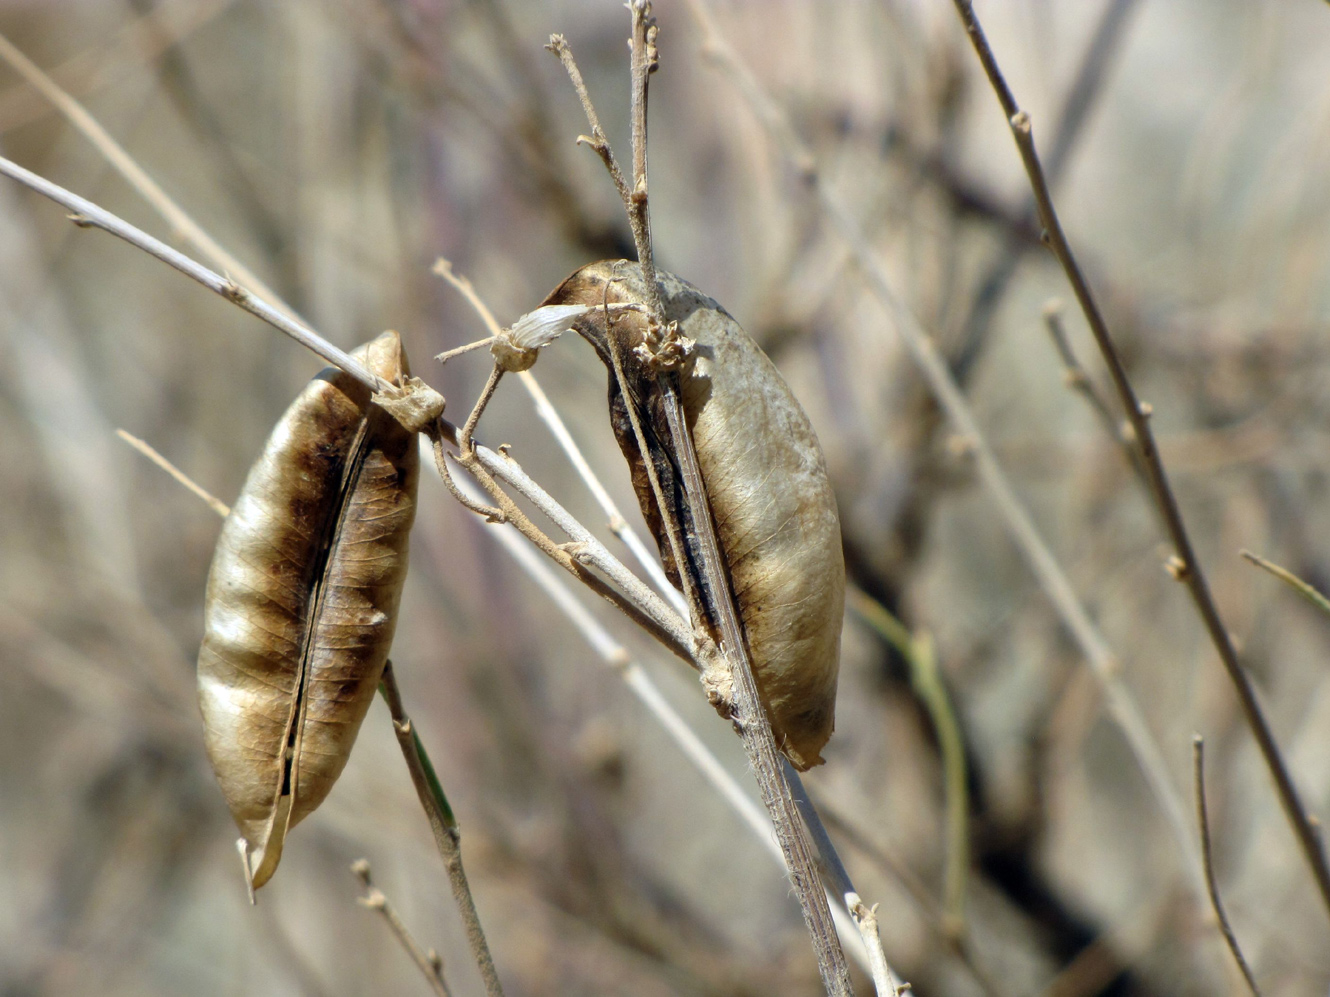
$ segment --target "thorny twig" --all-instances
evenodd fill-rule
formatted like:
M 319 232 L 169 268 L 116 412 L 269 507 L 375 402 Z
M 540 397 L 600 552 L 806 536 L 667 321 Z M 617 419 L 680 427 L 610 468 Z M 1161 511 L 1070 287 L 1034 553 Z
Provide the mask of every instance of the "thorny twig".
M 363 906 L 380 914 L 393 934 L 426 979 L 434 993 L 440 997 L 452 997 L 444 976 L 442 960 L 434 949 L 423 950 L 411 935 L 403 920 L 381 890 L 372 884 L 370 863 L 363 858 L 351 863 L 350 870 L 361 882 L 367 892 L 357 900 Z
M 379 689 L 389 709 L 395 734 L 421 804 L 426 813 L 438 850 L 443 861 L 473 956 L 489 997 L 502 997 L 503 991 L 499 981 L 463 866 L 460 847 L 460 829 L 430 760 L 404 708 L 391 663 L 385 665 Z
M 969 0 L 952 0 L 1008 122 L 1032 188 L 1047 242 L 1065 273 L 1101 353 L 1130 424 L 1136 447 L 1147 471 L 1151 494 L 1161 513 L 1176 553 L 1169 572 L 1187 587 L 1208 634 L 1237 693 L 1241 709 L 1274 780 L 1279 799 L 1304 854 L 1327 912 L 1330 913 L 1330 865 L 1237 651 L 1236 646 L 1221 617 L 1164 468 L 1150 424 L 1151 407 L 1138 399 L 1104 318 L 1062 228 L 1033 139 L 1030 116 L 1020 108 L 998 64 Z
M 829 995 L 852 995 L 848 970 L 814 860 L 812 847 L 786 782 L 768 718 L 759 698 L 748 652 L 692 440 L 678 390 L 677 373 L 662 370 L 657 381 L 675 455 L 679 463 L 687 501 L 693 514 L 702 568 L 716 604 L 707 607 L 720 626 L 723 653 L 728 663 L 734 690 L 732 714 L 742 738 L 765 806 L 770 813 L 813 944 L 823 984 Z M 656 282 L 650 233 L 646 146 L 647 91 L 649 75 L 658 67 L 657 30 L 648 0 L 630 0 L 631 29 L 633 178 L 629 187 L 608 144 L 567 43 L 559 36 L 552 37 L 550 47 L 567 69 L 593 129 L 592 145 L 605 163 L 623 199 L 630 220 L 647 295 L 648 335 L 670 336 Z M 665 512 L 670 508 L 655 476 L 650 458 L 644 462 L 679 565 L 683 565 L 676 525 Z M 627 407 L 641 454 L 651 453 L 631 404 Z M 615 374 L 622 385 L 622 367 L 614 347 L 610 348 Z
M 827 184 L 808 145 L 800 138 L 784 111 L 779 107 L 719 31 L 703 0 L 684 0 L 702 35 L 704 54 L 713 59 L 738 90 L 800 179 L 809 186 L 829 224 L 849 246 L 864 274 L 869 291 L 878 299 L 904 346 L 972 454 L 979 479 L 992 497 L 1011 537 L 1077 645 L 1104 692 L 1108 715 L 1119 727 L 1164 814 L 1181 853 L 1198 901 L 1204 902 L 1205 893 L 1199 852 L 1191 831 L 1187 810 L 1169 773 L 1164 757 L 1134 698 L 1120 678 L 1120 663 L 1082 604 L 1070 580 L 1023 507 L 965 397 L 931 337 L 896 292 L 882 262 L 853 215 Z
M 1260 997 L 1260 992 L 1252 972 L 1240 948 L 1220 898 L 1213 860 L 1207 801 L 1204 780 L 1204 740 L 1199 734 L 1193 738 L 1193 758 L 1197 813 L 1207 887 L 1212 907 L 1227 945 L 1239 969 L 1254 997 Z

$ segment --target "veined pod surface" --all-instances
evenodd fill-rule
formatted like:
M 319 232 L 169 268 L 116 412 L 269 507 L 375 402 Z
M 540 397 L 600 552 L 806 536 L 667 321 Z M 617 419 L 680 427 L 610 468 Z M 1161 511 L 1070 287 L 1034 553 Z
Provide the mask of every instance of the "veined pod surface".
M 679 375 L 680 394 L 754 667 L 756 681 L 779 747 L 800 771 L 822 762 L 820 752 L 833 730 L 845 582 L 840 525 L 824 457 L 807 416 L 770 360 L 725 309 L 688 282 L 664 272 L 657 273 L 665 314 L 695 346 Z M 655 377 L 635 349 L 644 342 L 647 324 L 641 312 L 596 308 L 573 326 L 593 345 L 610 372 L 610 411 L 614 431 L 631 469 L 635 491 L 672 580 L 679 584 L 679 573 L 626 407 L 632 403 L 640 416 L 653 467 L 672 508 L 664 512 L 680 525 L 688 573 L 713 637 L 719 633 L 710 615 L 694 530 Z M 645 302 L 641 268 L 627 261 L 602 261 L 579 269 L 546 299 L 545 304 L 608 305 Z M 617 384 L 610 349 L 616 343 L 624 370 L 624 386 Z
M 345 765 L 387 660 L 406 572 L 409 532 L 414 518 L 419 465 L 416 437 L 371 400 L 369 390 L 344 372 L 329 367 L 310 382 L 278 422 L 221 531 L 208 580 L 204 636 L 198 660 L 199 695 L 209 759 L 243 838 L 252 888 L 262 886 L 277 868 L 287 831 L 322 803 Z M 351 354 L 375 374 L 396 384 L 410 374 L 397 332 L 387 332 Z

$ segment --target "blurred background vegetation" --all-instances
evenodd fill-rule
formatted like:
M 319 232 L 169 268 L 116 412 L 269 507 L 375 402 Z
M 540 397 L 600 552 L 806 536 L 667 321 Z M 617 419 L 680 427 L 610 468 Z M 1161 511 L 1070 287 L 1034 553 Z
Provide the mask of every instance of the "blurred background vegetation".
M 446 882 L 380 703 L 328 804 L 292 834 L 280 872 L 249 908 L 233 843 L 236 833 L 204 759 L 192 677 L 216 515 L 114 437 L 117 426 L 145 438 L 226 502 L 317 359 L 235 308 L 6 181 L 0 193 L 0 994 L 423 994 L 425 986 L 376 916 L 359 907 L 348 863 L 362 856 L 423 944 L 438 947 L 457 995 L 480 992 Z M 854 613 L 846 618 L 837 732 L 810 783 L 865 899 L 878 903 L 886 954 L 923 995 L 1236 993 L 1237 979 L 1157 807 L 1088 673 L 854 265 L 729 82 L 702 55 L 697 27 L 677 0 L 658 2 L 663 66 L 652 83 L 652 200 L 658 262 L 717 296 L 773 356 L 818 427 L 839 499 L 851 581 L 931 639 L 965 739 L 971 835 L 965 960 L 939 923 L 946 814 L 937 733 L 898 656 Z M 446 255 L 509 323 L 583 262 L 631 252 L 622 212 L 597 159 L 572 141 L 587 126 L 559 65 L 541 47 L 554 30 L 567 34 L 619 154 L 627 154 L 627 14 L 611 0 L 2 0 L 0 30 L 79 98 L 191 214 L 341 347 L 399 328 L 420 372 L 465 412 L 489 369 L 476 355 L 439 367 L 427 358 L 484 332 L 429 264 Z M 978 8 L 1057 182 L 1058 205 L 1145 400 L 1204 564 L 1310 809 L 1330 806 L 1330 620 L 1237 555 L 1247 547 L 1330 587 L 1326 456 L 1330 439 L 1330 7 L 1307 0 L 1252 5 L 1229 0 L 986 0 Z M 1028 188 L 1001 115 L 947 0 L 717 0 L 718 24 L 793 119 L 959 376 L 1019 491 L 1106 635 L 1185 800 L 1192 799 L 1191 736 L 1205 734 L 1217 873 L 1238 935 L 1267 995 L 1324 994 L 1330 984 L 1330 927 L 1229 687 L 1185 593 L 1166 573 L 1158 519 L 1116 444 L 1065 378 L 1041 315 L 1065 286 L 1027 210 Z M 500 548 L 432 479 L 425 481 L 394 662 L 406 697 L 461 821 L 470 876 L 508 994 L 761 995 L 816 993 L 812 953 L 787 885 L 765 851 Z M 0 68 L 2 153 L 164 236 L 171 234 L 75 130 L 8 69 Z M 624 509 L 636 508 L 605 414 L 603 371 L 584 343 L 566 336 L 535 370 Z M 602 535 L 604 519 L 515 385 L 505 383 L 480 428 Z M 748 783 L 741 744 L 705 703 L 692 676 L 588 596 L 729 768 Z M 1066 314 L 1067 334 L 1095 382 L 1105 379 L 1078 314 Z

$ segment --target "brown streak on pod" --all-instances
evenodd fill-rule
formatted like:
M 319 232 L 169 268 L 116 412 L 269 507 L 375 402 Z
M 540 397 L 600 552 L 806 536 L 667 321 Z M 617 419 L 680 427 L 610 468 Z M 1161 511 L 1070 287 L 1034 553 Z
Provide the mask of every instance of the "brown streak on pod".
M 680 393 L 753 662 L 756 681 L 779 746 L 797 769 L 804 770 L 823 761 L 819 753 L 832 734 L 845 582 L 839 519 L 821 448 L 805 413 L 770 360 L 722 307 L 690 284 L 666 272 L 658 273 L 666 320 L 677 322 L 682 335 L 695 341 L 693 358 L 680 374 Z M 610 372 L 611 423 L 631 470 L 634 488 L 672 580 L 679 585 L 679 573 L 627 412 L 624 390 L 640 415 L 653 465 L 684 539 L 687 575 L 702 598 L 695 609 L 718 639 L 701 571 L 693 526 L 654 375 L 633 350 L 645 340 L 646 320 L 642 314 L 619 309 L 609 314 L 599 308 L 573 326 L 593 345 Z M 598 305 L 645 302 L 640 268 L 628 261 L 603 261 L 578 269 L 543 304 Z M 614 376 L 608 335 L 616 338 L 627 382 L 621 390 Z
M 419 461 L 416 437 L 370 400 L 369 390 L 345 373 L 330 367 L 311 381 L 278 422 L 221 531 L 208 580 L 204 636 L 198 663 L 199 692 L 208 756 L 244 840 L 252 888 L 264 885 L 277 866 L 287 831 L 321 804 L 344 767 L 388 656 L 407 567 L 408 536 L 414 518 Z M 395 384 L 410 374 L 397 332 L 387 332 L 351 354 L 373 373 Z

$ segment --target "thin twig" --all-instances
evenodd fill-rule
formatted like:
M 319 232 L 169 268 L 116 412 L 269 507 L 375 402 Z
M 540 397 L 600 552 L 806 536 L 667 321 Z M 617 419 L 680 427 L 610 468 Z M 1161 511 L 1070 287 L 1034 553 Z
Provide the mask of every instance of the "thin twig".
M 1240 948 L 1220 898 L 1213 860 L 1207 801 L 1204 780 L 1204 740 L 1199 734 L 1193 737 L 1193 761 L 1197 812 L 1207 887 L 1211 903 L 1227 945 L 1253 996 L 1260 997 L 1260 993 L 1251 969 Z
M 1247 550 L 1239 551 L 1242 557 L 1289 585 L 1313 605 L 1330 616 L 1330 600 L 1313 586 L 1286 569 Z
M 341 350 L 281 309 L 232 280 L 220 275 L 101 207 L 4 158 L 0 158 L 0 172 L 61 205 L 71 212 L 70 220 L 81 227 L 91 227 L 103 230 L 146 252 L 283 332 L 326 360 L 348 373 L 375 392 L 384 390 L 390 386 Z
M 782 770 L 793 799 L 819 855 L 821 872 L 828 891 L 850 915 L 868 954 L 871 974 L 879 997 L 894 997 L 901 988 L 888 964 L 877 929 L 876 904 L 870 910 L 862 901 L 798 773 L 786 758 L 781 758 Z
M 825 813 L 827 823 L 834 827 L 850 846 L 879 867 L 882 872 L 899 882 L 917 906 L 928 928 L 937 935 L 942 947 L 950 951 L 962 963 L 981 989 L 994 997 L 1003 997 L 1006 991 L 982 963 L 970 938 L 968 923 L 962 923 L 960 933 L 952 935 L 944 921 L 943 911 L 933 892 L 919 877 L 909 863 L 872 837 L 857 821 L 851 810 L 831 797 L 823 795 L 816 805 L 819 816 Z
M 1063 320 L 1063 302 L 1059 299 L 1053 299 L 1046 303 L 1042 311 L 1042 315 L 1046 329 L 1063 365 L 1065 385 L 1082 396 L 1101 423 L 1106 433 L 1124 447 L 1124 452 L 1139 458 L 1124 437 L 1121 425 L 1077 357 L 1068 338 Z M 1144 475 L 1144 469 L 1137 460 L 1133 463 Z
M 383 917 L 391 932 L 403 947 L 429 984 L 433 992 L 441 997 L 452 997 L 444 976 L 442 960 L 434 950 L 424 951 L 411 935 L 403 920 L 381 890 L 372 885 L 370 863 L 362 858 L 352 863 L 350 867 L 352 873 L 360 880 L 366 891 L 365 895 L 357 899 L 360 904 L 370 910 L 376 911 Z
M 390 661 L 385 666 L 379 690 L 388 706 L 397 740 L 422 806 L 425 811 L 452 888 L 453 894 L 464 923 L 469 945 L 489 997 L 499 997 L 503 994 L 463 867 L 460 848 L 460 830 L 431 762 L 410 719 L 405 713 Z
M 291 321 L 300 323 L 299 315 L 280 303 L 280 298 L 262 280 L 211 238 L 184 210 L 179 207 L 87 110 L 5 38 L 0 34 L 0 56 L 58 109 L 97 149 L 112 167 L 168 221 L 174 233 L 196 248 L 242 284 L 269 301 Z
M 649 78 L 659 67 L 657 40 L 658 27 L 652 14 L 650 0 L 629 0 L 628 6 L 631 13 L 631 141 L 633 160 L 632 193 L 627 205 L 630 222 L 647 296 L 647 303 L 650 313 L 663 320 L 663 311 L 656 276 L 649 210 L 647 156 L 648 115 L 647 111 Z
M 1170 572 L 1187 587 L 1208 634 L 1237 693 L 1241 709 L 1274 780 L 1279 798 L 1309 866 L 1326 910 L 1330 915 L 1330 865 L 1252 685 L 1241 663 L 1234 642 L 1222 620 L 1165 471 L 1149 421 L 1151 407 L 1138 399 L 1104 318 L 1062 228 L 1033 139 L 1030 118 L 1017 104 L 977 19 L 970 0 L 952 0 L 1001 105 L 1024 164 L 1050 248 L 1062 266 L 1101 353 L 1131 427 L 1135 443 L 1148 474 L 1151 494 L 1163 517 L 1177 559 Z
M 1122 732 L 1168 822 L 1199 902 L 1204 902 L 1205 892 L 1199 852 L 1182 799 L 1170 776 L 1164 757 L 1134 698 L 1119 677 L 1120 663 L 1081 603 L 1072 584 L 1028 515 L 945 361 L 915 315 L 894 290 L 885 268 L 853 215 L 827 185 L 808 146 L 797 134 L 789 119 L 723 37 L 702 0 L 684 0 L 703 37 L 703 52 L 714 60 L 739 91 L 797 175 L 811 188 L 826 219 L 850 248 L 867 281 L 868 287 L 888 315 L 889 321 L 939 403 L 971 450 L 979 480 L 991 495 L 1013 541 L 1056 610 L 1104 692 L 1108 714 Z
M 502 367 L 496 363 L 489 374 L 486 384 L 458 435 L 463 452 L 467 452 L 474 449 L 474 441 L 472 435 L 481 416 L 495 392 L 504 372 Z
M 904 989 L 896 981 L 883 955 L 876 915 L 877 905 L 870 907 L 863 902 L 857 893 L 851 892 L 846 893 L 846 903 L 852 913 L 872 962 L 871 973 L 876 993 L 880 997 L 898 997 Z
M 1052 186 L 1057 186 L 1086 122 L 1114 53 L 1117 49 L 1133 10 L 1139 6 L 1139 0 L 1106 0 L 1073 80 L 1056 115 L 1047 172 Z M 1009 285 L 1034 242 L 1028 238 L 1028 230 L 1036 228 L 1037 210 L 1033 197 L 1027 197 L 1016 214 L 1015 225 L 1009 225 L 986 273 L 976 284 L 978 288 L 963 325 L 960 346 L 954 356 L 954 371 L 959 381 L 964 384 L 980 354 L 987 328 L 998 309 Z
M 205 502 L 221 517 L 225 518 L 229 515 L 230 507 L 200 486 L 181 471 L 171 462 L 145 441 L 129 433 L 123 429 L 116 429 L 117 436 L 142 454 L 172 477 L 180 484 Z

